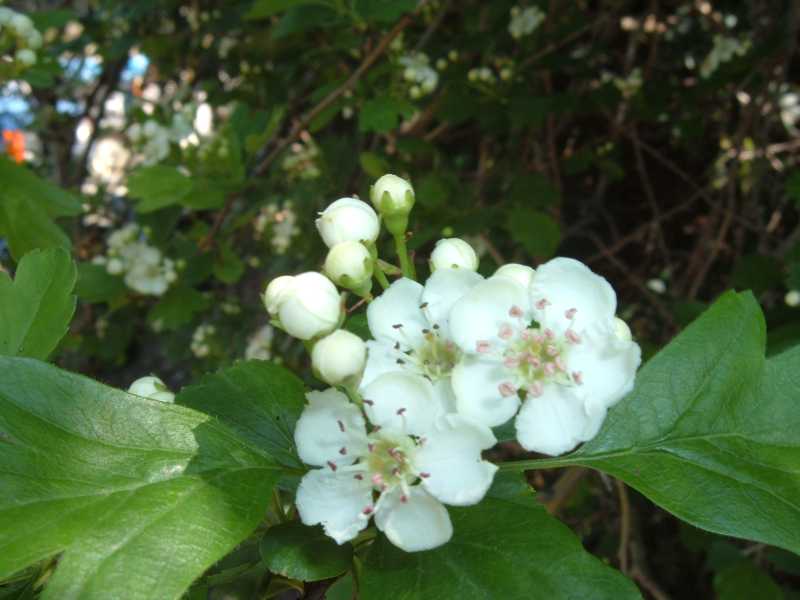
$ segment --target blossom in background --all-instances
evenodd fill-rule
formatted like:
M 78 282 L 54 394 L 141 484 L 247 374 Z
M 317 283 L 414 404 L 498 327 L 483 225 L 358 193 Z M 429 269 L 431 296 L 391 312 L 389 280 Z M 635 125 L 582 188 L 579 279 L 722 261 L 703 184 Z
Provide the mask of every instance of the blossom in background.
M 216 332 L 216 326 L 209 324 L 201 324 L 194 330 L 190 346 L 190 350 L 196 357 L 201 358 L 207 357 L 211 352 L 210 340 Z
M 23 161 L 24 162 L 25 150 L 25 137 L 23 132 L 18 130 L 3 130 L 3 134 L 2 134 L 6 152 L 10 158 L 20 165 Z
M 274 328 L 270 325 L 265 325 L 258 329 L 249 340 L 245 352 L 245 360 L 270 360 L 272 353 L 272 344 L 274 336 Z
M 433 92 L 438 84 L 439 75 L 435 69 L 430 66 L 430 58 L 424 53 L 420 52 L 410 53 L 399 58 L 399 63 L 404 67 L 403 74 L 404 79 L 412 85 L 409 89 L 409 94 L 412 98 L 416 99 Z
M 607 281 L 574 259 L 556 258 L 537 268 L 526 288 L 516 277 L 496 275 L 474 287 L 454 305 L 450 314 L 452 337 L 464 355 L 452 372 L 452 384 L 460 413 L 491 426 L 501 425 L 519 412 L 515 421 L 518 441 L 527 449 L 553 455 L 560 454 L 593 437 L 599 429 L 608 408 L 630 391 L 641 359 L 639 346 L 632 340 L 627 325 L 615 317 L 616 295 Z
M 545 13 L 535 6 L 522 9 L 516 5 L 510 10 L 511 16 L 508 28 L 510 35 L 515 39 L 519 39 L 532 33 L 535 29 L 539 27 L 546 17 Z
M 285 254 L 294 238 L 300 231 L 297 225 L 297 217 L 291 201 L 285 201 L 282 206 L 271 204 L 262 208 L 253 223 L 256 240 L 261 238 L 268 232 L 271 246 L 277 254 Z
M 128 130 L 128 136 L 140 152 L 140 163 L 147 166 L 156 164 L 162 160 L 169 154 L 171 137 L 169 129 L 152 120 L 148 120 L 144 124 L 134 123 Z
M 161 379 L 155 376 L 145 376 L 134 381 L 129 388 L 128 392 L 139 396 L 167 403 L 173 403 L 175 396 L 164 383 Z
M 490 486 L 497 466 L 481 459 L 481 451 L 494 445 L 497 441 L 489 428 L 456 415 L 435 418 L 423 404 L 409 397 L 407 405 L 398 409 L 393 401 L 386 398 L 374 398 L 374 415 L 380 422 L 393 424 L 370 428 L 357 406 L 349 402 L 344 394 L 332 388 L 321 392 L 307 393 L 308 404 L 297 423 L 294 436 L 300 458 L 306 463 L 315 467 L 302 478 L 297 492 L 296 503 L 301 520 L 308 525 L 322 524 L 326 534 L 341 544 L 353 539 L 365 528 L 373 514 L 377 526 L 395 546 L 410 552 L 431 549 L 446 543 L 451 537 L 453 529 L 445 504 L 460 506 L 471 505 L 481 500 Z
M 141 294 L 159 296 L 164 294 L 177 277 L 174 260 L 163 257 L 161 251 L 147 243 L 144 239 L 142 230 L 137 224 L 131 223 L 111 233 L 107 241 L 108 248 L 106 256 L 95 257 L 92 263 L 103 265 L 110 275 L 123 275 L 126 286 Z
M 451 412 L 456 409 L 450 381 L 450 375 L 463 354 L 453 341 L 449 318 L 450 309 L 462 296 L 484 279 L 469 269 L 444 269 L 435 271 L 423 286 L 407 278 L 398 279 L 384 292 L 369 304 L 367 311 L 368 325 L 373 339 L 367 342 L 367 362 L 361 384 L 361 391 L 369 397 L 381 383 L 385 374 L 401 374 L 417 382 L 406 384 L 410 389 L 430 388 L 429 394 L 433 399 L 430 410 L 434 411 Z M 389 385 L 395 385 L 396 379 L 389 380 Z

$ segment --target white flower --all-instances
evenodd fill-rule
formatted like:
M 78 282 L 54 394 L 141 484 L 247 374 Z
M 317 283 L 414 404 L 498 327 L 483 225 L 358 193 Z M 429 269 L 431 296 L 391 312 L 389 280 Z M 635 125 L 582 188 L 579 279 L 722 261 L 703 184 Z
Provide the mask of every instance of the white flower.
M 294 285 L 294 276 L 280 276 L 270 281 L 264 293 L 264 304 L 269 314 L 274 317 L 277 316 L 279 307 L 285 296 L 289 294 Z
M 269 325 L 265 325 L 259 328 L 253 336 L 249 339 L 245 352 L 245 360 L 269 360 L 271 357 L 271 347 L 274 334 L 274 328 Z
M 338 385 L 358 379 L 363 372 L 366 360 L 366 346 L 364 341 L 356 335 L 343 329 L 339 329 L 318 341 L 314 346 L 311 353 L 312 366 L 321 379 L 331 385 Z
M 511 9 L 511 19 L 509 23 L 509 32 L 514 39 L 518 39 L 531 33 L 545 20 L 545 13 L 535 6 L 526 8 L 522 10 L 516 6 Z
M 18 49 L 15 55 L 17 61 L 24 66 L 30 66 L 36 63 L 36 55 L 34 51 L 28 48 Z
M 408 214 L 412 208 L 415 200 L 413 188 L 409 182 L 393 174 L 385 174 L 376 181 L 371 190 L 371 200 L 374 206 L 384 215 L 397 213 Z
M 430 258 L 430 267 L 432 271 L 448 268 L 461 268 L 473 271 L 477 270 L 479 262 L 477 255 L 473 248 L 464 240 L 457 238 L 447 238 L 437 241 Z
M 361 243 L 357 241 L 343 241 L 330 248 L 324 264 L 324 270 L 327 276 L 334 282 L 343 287 L 357 291 L 364 291 L 368 292 L 371 287 L 371 281 L 373 270 L 373 261 L 368 249 Z
M 298 422 L 294 436 L 300 458 L 307 464 L 322 468 L 309 471 L 302 479 L 297 492 L 296 503 L 302 522 L 308 525 L 322 524 L 326 534 L 340 544 L 354 539 L 374 514 L 377 526 L 393 544 L 408 552 L 431 549 L 446 543 L 452 535 L 452 525 L 443 503 L 460 506 L 475 504 L 481 500 L 490 486 L 497 467 L 481 459 L 481 451 L 495 445 L 496 439 L 488 428 L 457 415 L 449 415 L 433 420 L 425 407 L 427 403 L 411 397 L 398 418 L 395 397 L 375 398 L 373 407 L 375 415 L 393 426 L 385 425 L 368 432 L 366 422 L 357 406 L 348 402 L 345 395 L 333 389 L 306 394 L 309 402 Z
M 138 379 L 132 383 L 127 392 L 143 397 L 167 403 L 174 403 L 174 396 L 160 378 L 153 376 L 147 376 Z
M 377 215 L 370 205 L 360 200 L 353 198 L 341 198 L 327 207 L 316 221 L 316 226 L 325 244 L 330 248 L 342 242 L 350 241 L 372 243 L 377 239 L 379 232 L 379 220 Z
M 403 75 L 406 81 L 417 84 L 411 87 L 418 90 L 418 95 L 427 94 L 433 91 L 437 87 L 439 75 L 430 65 L 429 57 L 423 53 L 418 52 L 403 56 L 399 59 L 399 63 L 404 67 Z
M 538 268 L 528 290 L 510 277 L 495 276 L 476 286 L 454 305 L 450 314 L 450 323 L 453 339 L 466 355 L 453 370 L 452 383 L 457 400 L 458 412 L 491 426 L 500 425 L 515 415 L 524 397 L 516 422 L 518 441 L 527 449 L 553 455 L 560 454 L 593 437 L 600 428 L 608 408 L 631 390 L 640 360 L 640 350 L 622 321 L 615 320 L 616 296 L 609 283 L 576 260 L 557 257 Z
M 800 306 L 800 290 L 790 290 L 785 296 L 785 302 L 787 306 L 792 307 L 796 307 Z
M 460 359 L 462 353 L 452 340 L 449 319 L 450 309 L 462 296 L 484 279 L 478 274 L 464 269 L 443 269 L 433 273 L 424 286 L 407 278 L 396 280 L 385 292 L 370 303 L 367 310 L 368 325 L 374 340 L 367 342 L 368 353 L 367 362 L 361 385 L 362 392 L 369 398 L 369 386 L 385 373 L 403 373 L 422 381 L 432 388 L 435 404 L 444 412 L 455 412 L 455 401 L 450 382 L 451 372 Z
M 21 37 L 27 37 L 31 31 L 35 30 L 32 20 L 26 15 L 19 13 L 15 13 L 10 19 L 9 24 L 10 28 L 16 31 L 17 35 Z
M 270 305 L 276 308 L 275 313 L 283 329 L 290 335 L 299 339 L 308 340 L 331 332 L 337 327 L 342 316 L 343 309 L 340 296 L 333 283 L 325 276 L 316 272 L 306 272 L 287 280 L 281 278 L 281 283 L 270 293 L 269 286 L 265 295 L 265 303 L 269 309 Z

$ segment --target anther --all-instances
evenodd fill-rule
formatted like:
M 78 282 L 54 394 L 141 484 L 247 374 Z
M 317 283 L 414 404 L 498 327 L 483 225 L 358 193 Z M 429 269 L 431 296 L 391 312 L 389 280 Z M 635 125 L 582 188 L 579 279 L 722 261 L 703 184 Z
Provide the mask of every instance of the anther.
M 564 372 L 566 371 L 566 366 L 561 356 L 557 356 L 554 361 L 557 370 Z
M 424 328 L 421 330 L 423 334 L 427 335 L 427 334 L 431 333 L 430 329 Z
M 537 369 L 541 367 L 541 360 L 533 354 L 529 354 L 526 359 L 526 360 L 530 366 L 531 365 L 533 368 Z
M 329 466 L 331 470 L 335 472 L 337 469 L 337 468 L 336 464 L 331 461 L 327 461 L 327 465 Z
M 370 453 L 374 452 L 374 444 L 370 443 L 368 445 L 368 450 Z
M 516 389 L 511 383 L 507 382 L 502 382 L 498 387 L 500 394 L 504 397 L 508 397 L 516 394 Z
M 565 312 L 565 317 L 570 320 L 574 319 L 575 315 L 576 315 L 577 309 L 575 308 L 571 308 L 566 311 Z
M 543 368 L 545 372 L 548 376 L 552 376 L 556 371 L 556 367 L 554 363 L 550 362 L 548 362 L 544 364 Z
M 500 327 L 498 335 L 501 339 L 508 340 L 513 336 L 513 329 L 509 325 L 505 324 Z
M 581 339 L 579 335 L 569 328 L 564 334 L 567 340 L 572 343 L 576 344 L 580 343 Z
M 396 412 L 397 415 L 401 416 L 406 412 L 406 408 L 404 407 L 400 407 Z
M 540 397 L 543 392 L 543 386 L 541 382 L 537 381 L 531 383 L 527 390 L 529 395 L 533 397 Z
M 398 365 L 399 364 L 401 365 L 405 364 L 406 361 L 402 359 L 398 358 L 396 361 Z
M 408 502 L 408 498 L 404 493 L 400 498 L 401 503 L 406 503 Z
M 374 405 L 374 401 L 367 399 L 363 399 L 363 403 L 369 406 L 370 406 Z
M 364 508 L 362 512 L 364 515 L 368 515 L 372 514 L 373 510 L 373 507 L 369 506 L 368 506 Z
M 555 345 L 549 344 L 546 348 L 546 353 L 551 357 L 555 357 L 559 355 L 559 350 Z
M 485 340 L 480 340 L 476 342 L 476 351 L 479 353 L 485 353 L 489 352 L 490 348 L 490 342 L 489 342 Z
M 429 303 L 427 302 L 423 302 L 419 307 L 419 308 L 424 310 L 427 307 Z
M 504 366 L 508 368 L 514 368 L 518 366 L 519 366 L 519 360 L 513 357 L 506 357 L 504 360 Z
M 544 330 L 544 334 L 545 338 L 550 340 L 554 339 L 555 335 L 553 331 L 549 328 Z
M 583 380 L 582 373 L 578 371 L 576 371 L 572 373 L 572 377 L 574 381 L 577 385 L 581 385 L 583 384 Z
M 373 484 L 377 486 L 381 486 L 384 483 L 382 475 L 380 473 L 376 473 L 372 475 L 371 480 Z
M 399 329 L 402 328 L 403 325 L 400 323 L 396 324 L 394 324 L 391 326 L 395 329 Z
M 341 455 L 345 455 L 347 454 L 347 450 L 344 446 L 340 448 L 339 453 Z
M 400 344 L 399 342 L 395 342 L 394 347 L 394 349 L 399 351 L 400 349 Z
M 426 472 L 422 472 L 418 474 L 420 475 L 419 476 L 424 479 L 424 478 L 428 478 L 430 477 L 430 473 Z
M 523 316 L 523 310 L 518 306 L 515 305 L 511 307 L 509 311 L 509 315 L 513 317 L 518 318 Z
M 433 324 L 432 327 L 434 330 L 438 330 L 440 328 L 439 324 Z
M 340 420 L 337 419 L 337 423 L 339 428 L 341 432 L 345 432 L 345 428 L 344 423 Z
M 535 305 L 537 309 L 542 310 L 546 308 L 546 306 L 550 305 L 550 303 L 547 299 L 543 298 L 542 298 L 536 302 Z
M 355 474 L 354 477 L 355 479 L 360 481 L 363 480 L 363 475 L 361 474 Z

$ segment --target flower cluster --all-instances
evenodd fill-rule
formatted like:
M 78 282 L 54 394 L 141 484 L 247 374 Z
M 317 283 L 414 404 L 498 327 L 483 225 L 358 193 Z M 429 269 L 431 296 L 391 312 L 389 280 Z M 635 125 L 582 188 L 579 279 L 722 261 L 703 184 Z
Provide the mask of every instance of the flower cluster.
M 539 27 L 546 17 L 545 13 L 535 6 L 522 9 L 516 5 L 510 10 L 511 17 L 508 28 L 510 35 L 516 40 L 531 34 Z
M 700 77 L 707 78 L 711 77 L 721 64 L 731 61 L 736 56 L 743 56 L 750 50 L 750 44 L 749 40 L 745 40 L 730 36 L 717 34 L 713 36 L 713 47 L 700 66 Z
M 413 100 L 429 94 L 434 91 L 438 83 L 439 76 L 435 69 L 430 66 L 430 59 L 425 53 L 419 52 L 415 52 L 400 57 L 398 62 L 404 67 L 403 74 L 404 79 L 411 84 L 408 93 Z
M 297 493 L 297 508 L 304 524 L 320 524 L 338 544 L 356 538 L 372 517 L 391 542 L 408 552 L 429 549 L 449 541 L 453 529 L 445 505 L 464 506 L 478 503 L 488 491 L 497 467 L 480 456 L 497 442 L 491 429 L 514 419 L 518 441 L 525 449 L 552 455 L 564 453 L 597 434 L 608 409 L 632 389 L 641 354 L 625 322 L 616 317 L 616 296 L 609 283 L 576 259 L 556 258 L 536 268 L 508 263 L 487 278 L 478 273 L 479 258 L 468 242 L 455 238 L 437 241 L 429 260 L 431 274 L 423 284 L 415 281 L 415 267 L 404 252 L 408 214 L 416 199 L 410 183 L 394 175 L 384 175 L 371 189 L 372 206 L 356 198 L 340 198 L 321 213 L 316 226 L 329 249 L 324 271 L 276 278 L 266 288 L 264 301 L 273 325 L 306 342 L 315 376 L 333 387 L 307 394 L 308 403 L 295 429 L 295 440 L 301 460 L 314 468 L 303 477 Z M 370 341 L 341 328 L 345 318 L 344 303 L 336 284 L 366 300 Z M 382 223 L 395 239 L 400 268 L 378 259 L 376 243 Z M 385 289 L 373 297 L 373 278 Z M 386 275 L 404 274 L 390 284 Z
M 0 57 L 6 62 L 13 63 L 17 69 L 21 70 L 33 66 L 37 61 L 36 50 L 42 46 L 42 36 L 28 16 L 17 12 L 9 8 L 0 6 Z
M 197 327 L 193 333 L 190 345 L 190 350 L 196 357 L 201 358 L 207 357 L 211 352 L 211 345 L 210 340 L 216 332 L 216 326 L 209 324 L 202 324 Z
M 124 275 L 125 284 L 133 290 L 141 294 L 159 296 L 164 294 L 177 277 L 174 260 L 163 257 L 160 251 L 147 243 L 142 229 L 136 224 L 131 223 L 112 233 L 107 240 L 107 255 L 95 257 L 93 263 L 105 266 L 107 272 L 112 275 Z
M 131 141 L 140 151 L 142 156 L 141 163 L 147 166 L 156 164 L 162 160 L 169 154 L 171 137 L 169 129 L 151 119 L 142 124 L 138 123 L 134 123 L 128 130 L 128 136 Z

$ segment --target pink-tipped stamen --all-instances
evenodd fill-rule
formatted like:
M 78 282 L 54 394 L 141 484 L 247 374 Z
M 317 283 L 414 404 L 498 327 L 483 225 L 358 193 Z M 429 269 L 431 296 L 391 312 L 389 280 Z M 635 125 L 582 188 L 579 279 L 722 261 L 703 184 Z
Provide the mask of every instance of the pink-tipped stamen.
M 516 394 L 517 392 L 516 388 L 512 384 L 508 382 L 502 382 L 498 387 L 500 394 L 504 397 L 509 397 Z

